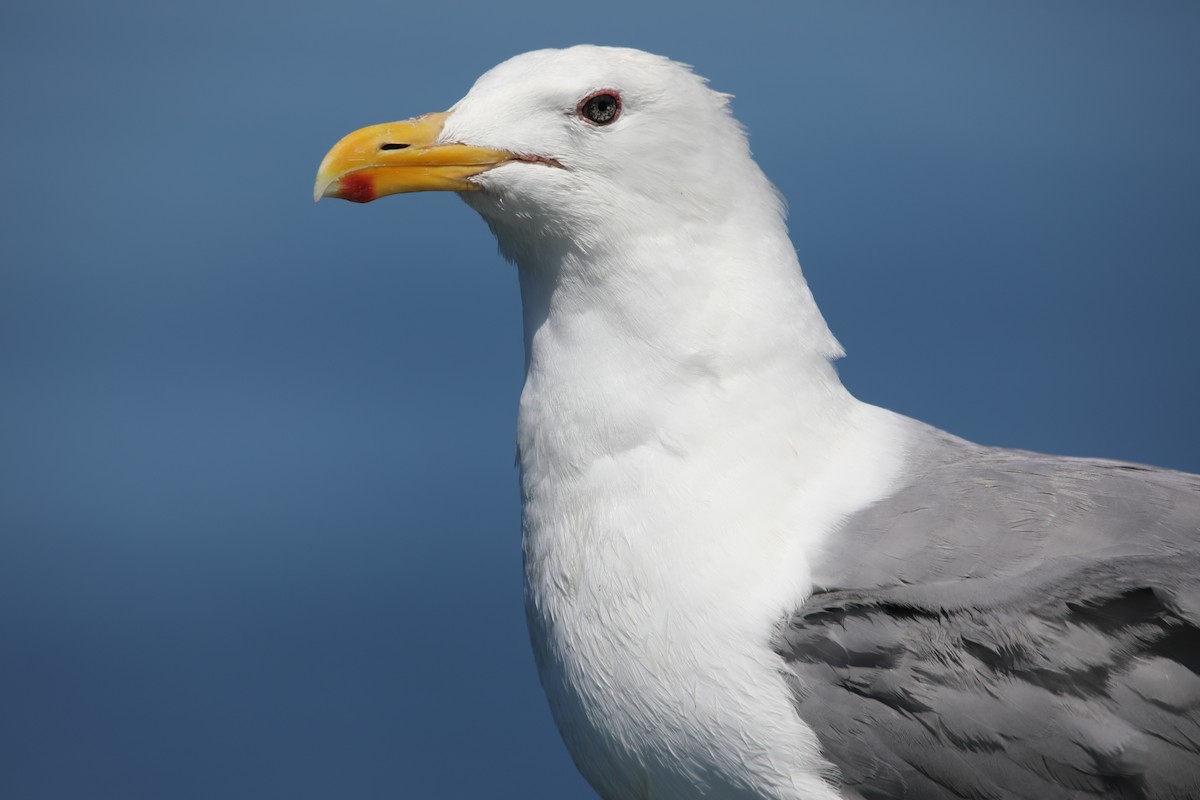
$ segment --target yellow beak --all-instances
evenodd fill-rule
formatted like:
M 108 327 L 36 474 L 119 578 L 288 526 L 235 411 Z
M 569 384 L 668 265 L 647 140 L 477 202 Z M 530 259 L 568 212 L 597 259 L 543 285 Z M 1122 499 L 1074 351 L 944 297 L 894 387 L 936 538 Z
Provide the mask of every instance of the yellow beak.
M 362 203 L 396 193 L 426 191 L 471 191 L 479 188 L 466 179 L 518 157 L 505 151 L 437 141 L 448 116 L 448 112 L 426 115 L 409 120 L 366 127 L 344 137 L 326 155 L 319 168 L 314 188 L 314 201 L 326 197 L 335 197 Z

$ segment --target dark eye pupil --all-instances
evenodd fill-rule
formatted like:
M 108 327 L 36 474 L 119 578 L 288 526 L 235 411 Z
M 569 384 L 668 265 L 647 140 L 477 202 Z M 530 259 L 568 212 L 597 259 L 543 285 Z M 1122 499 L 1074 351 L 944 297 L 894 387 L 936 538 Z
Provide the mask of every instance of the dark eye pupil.
M 601 94 L 589 99 L 583 107 L 583 113 L 586 118 L 599 125 L 604 125 L 613 121 L 618 114 L 619 106 L 617 98 L 610 94 Z

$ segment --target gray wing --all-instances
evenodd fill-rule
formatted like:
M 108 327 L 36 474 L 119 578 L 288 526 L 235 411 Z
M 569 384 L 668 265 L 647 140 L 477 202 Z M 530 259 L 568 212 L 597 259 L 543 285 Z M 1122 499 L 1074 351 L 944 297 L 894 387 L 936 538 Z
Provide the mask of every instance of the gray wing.
M 774 643 L 786 666 L 798 712 L 818 733 L 826 756 L 838 767 L 848 796 L 876 800 L 900 798 L 1200 798 L 1200 477 L 1121 463 L 1068 459 L 982 448 L 926 428 L 911 460 L 911 481 L 893 496 L 849 519 L 816 566 L 817 590 L 783 625 Z

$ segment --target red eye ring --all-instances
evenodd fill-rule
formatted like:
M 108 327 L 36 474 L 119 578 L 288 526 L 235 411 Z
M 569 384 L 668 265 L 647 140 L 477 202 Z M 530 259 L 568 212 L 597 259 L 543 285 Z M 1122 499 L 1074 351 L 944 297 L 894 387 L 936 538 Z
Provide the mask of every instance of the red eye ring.
M 584 121 L 596 126 L 606 126 L 616 121 L 620 116 L 622 109 L 622 103 L 620 95 L 616 90 L 605 89 L 594 92 L 581 100 L 577 107 L 577 116 Z

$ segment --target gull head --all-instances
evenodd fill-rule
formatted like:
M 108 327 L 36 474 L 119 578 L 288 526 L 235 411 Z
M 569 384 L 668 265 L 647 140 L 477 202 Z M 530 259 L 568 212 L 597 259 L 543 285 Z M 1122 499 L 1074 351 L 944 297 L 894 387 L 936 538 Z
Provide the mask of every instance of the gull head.
M 616 223 L 627 236 L 652 223 L 661 228 L 664 214 L 702 223 L 744 200 L 748 189 L 778 210 L 774 193 L 752 161 L 743 131 L 728 111 L 728 96 L 714 91 L 685 65 L 638 50 L 584 45 L 561 50 L 540 50 L 516 56 L 485 73 L 462 99 L 445 112 L 365 128 L 347 135 L 328 153 L 320 167 L 313 195 L 366 202 L 395 193 L 434 190 L 456 191 L 492 225 L 504 247 L 506 240 L 563 237 L 585 245 L 590 237 L 605 236 Z

